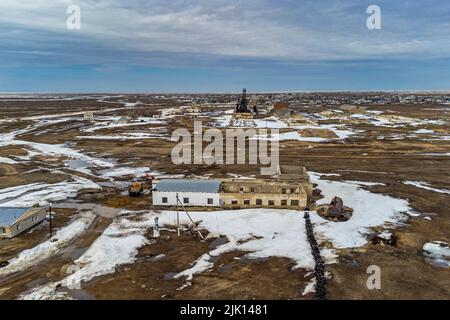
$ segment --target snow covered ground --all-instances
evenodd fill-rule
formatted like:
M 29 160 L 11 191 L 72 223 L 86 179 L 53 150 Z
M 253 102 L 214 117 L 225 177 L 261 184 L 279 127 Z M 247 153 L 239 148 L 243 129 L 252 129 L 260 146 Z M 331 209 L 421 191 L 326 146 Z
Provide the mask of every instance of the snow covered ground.
M 211 268 L 213 264 L 210 258 L 231 251 L 248 251 L 247 258 L 285 257 L 292 259 L 296 264 L 296 268 L 313 269 L 314 261 L 310 251 L 305 232 L 303 212 L 291 210 L 263 209 L 246 209 L 241 210 L 208 212 L 195 212 L 189 213 L 195 221 L 202 221 L 199 227 L 207 229 L 210 233 L 209 237 L 227 236 L 229 242 L 201 256 L 194 262 L 192 267 L 180 273 L 175 277 L 187 276 L 188 282 L 194 274 L 205 271 Z M 160 224 L 173 224 L 173 212 L 163 212 L 160 217 Z M 331 250 L 323 249 L 322 254 L 328 263 L 334 262 L 335 255 Z M 181 220 L 183 224 L 189 224 L 188 218 L 182 215 Z
M 431 187 L 429 183 L 421 181 L 404 181 L 403 183 L 407 185 L 411 185 L 416 187 L 419 188 L 435 192 L 437 193 L 448 194 L 450 195 L 450 190 L 443 189 L 439 189 Z
M 95 123 L 91 127 L 80 130 L 83 132 L 91 133 L 101 129 L 110 129 L 126 127 L 139 126 L 147 125 L 162 124 L 166 123 L 162 119 L 146 117 L 140 117 L 135 120 L 128 122 L 119 122 L 120 117 L 116 117 L 112 118 L 111 117 L 104 121 L 97 121 L 101 119 L 96 119 Z
M 86 231 L 95 219 L 96 216 L 91 212 L 83 212 L 80 217 L 65 227 L 56 232 L 56 234 L 50 239 L 30 249 L 22 251 L 16 258 L 11 259 L 6 267 L 0 269 L 0 278 L 15 272 L 23 271 L 33 266 L 38 264 L 54 255 L 73 241 Z
M 19 299 L 32 300 L 70 298 L 67 294 L 57 292 L 56 288 L 60 285 L 67 288 L 78 288 L 85 282 L 99 276 L 115 272 L 116 267 L 123 264 L 133 263 L 140 247 L 141 247 L 149 242 L 144 235 L 148 227 L 153 224 L 153 215 L 149 214 L 133 213 L 124 211 L 121 216 L 117 217 L 103 233 L 79 259 L 75 260 L 73 264 L 70 268 L 74 272 L 62 280 L 57 282 L 47 284 L 22 295 Z
M 423 253 L 427 261 L 431 264 L 439 267 L 450 268 L 450 249 L 448 244 L 444 242 L 440 241 L 433 241 L 424 244 L 423 249 Z
M 339 138 L 332 138 L 310 137 L 304 137 L 297 131 L 284 132 L 278 134 L 258 135 L 254 138 L 269 140 L 269 141 L 276 140 L 283 141 L 292 140 L 310 142 L 325 142 L 339 140 L 344 140 L 349 137 L 358 133 L 357 131 L 337 125 L 325 125 L 311 126 L 299 126 L 291 127 L 297 130 L 306 129 L 324 129 L 333 131 Z
M 12 164 L 16 164 L 17 162 L 9 158 L 4 157 L 0 157 L 0 163 Z
M 152 133 L 138 132 L 135 132 L 131 133 L 125 133 L 110 135 L 101 135 L 81 136 L 77 136 L 77 139 L 81 139 L 100 140 L 119 140 L 123 141 L 128 140 L 134 140 L 157 139 L 161 139 L 170 140 L 170 137 L 163 133 Z
M 311 219 L 314 224 L 314 229 L 318 234 L 320 240 L 330 240 L 335 248 L 345 248 L 360 247 L 367 243 L 367 239 L 366 235 L 370 232 L 370 228 L 381 226 L 391 227 L 400 222 L 404 221 L 408 214 L 414 214 L 413 210 L 409 207 L 408 201 L 401 199 L 397 199 L 386 195 L 373 193 L 359 187 L 368 184 L 364 182 L 360 183 L 354 181 L 350 182 L 331 181 L 322 179 L 320 173 L 310 172 L 312 182 L 318 184 L 318 188 L 322 190 L 324 198 L 317 202 L 320 204 L 329 203 L 336 194 L 343 199 L 345 205 L 354 209 L 352 218 L 345 222 L 334 222 L 326 220 L 317 215 L 311 215 Z
M 37 202 L 41 205 L 76 197 L 78 192 L 82 189 L 100 189 L 99 185 L 87 179 L 81 177 L 73 176 L 73 181 L 65 181 L 53 184 L 37 183 L 2 189 L 0 189 L 0 203 L 2 206 L 23 207 L 34 206 Z
M 208 237 L 227 236 L 228 242 L 198 257 L 189 268 L 175 275 L 175 278 L 185 278 L 189 283 L 196 274 L 210 270 L 214 265 L 213 258 L 224 253 L 234 251 L 245 251 L 248 258 L 284 257 L 292 259 L 295 263 L 295 268 L 313 269 L 314 263 L 306 236 L 303 216 L 304 212 L 292 210 L 270 209 L 245 209 L 208 212 L 190 212 L 191 217 L 196 221 L 201 221 L 199 227 L 208 230 Z M 373 227 L 384 227 L 386 235 L 389 230 L 407 219 L 407 215 L 413 213 L 406 200 L 396 199 L 386 195 L 372 193 L 362 188 L 379 184 L 354 181 L 330 181 L 318 173 L 311 173 L 312 182 L 317 183 L 324 196 L 320 203 L 328 203 L 335 194 L 343 198 L 345 205 L 352 207 L 354 211 L 351 219 L 345 222 L 334 222 L 323 219 L 313 211 L 310 215 L 319 244 L 327 241 L 332 243 L 333 248 L 322 248 L 321 253 L 326 264 L 337 262 L 338 249 L 359 247 L 367 244 L 367 237 Z M 160 226 L 174 225 L 175 212 L 165 211 L 158 213 L 150 211 L 138 212 L 124 211 L 74 264 L 78 267 L 77 271 L 61 281 L 43 286 L 24 296 L 25 299 L 57 298 L 56 285 L 72 286 L 105 274 L 113 273 L 118 265 L 133 263 L 139 248 L 149 242 L 144 235 L 147 229 L 152 226 L 154 217 L 158 215 Z M 180 214 L 180 223 L 189 226 L 190 220 L 186 215 Z M 304 292 L 310 292 L 312 284 L 309 284 Z
M 116 168 L 105 170 L 101 172 L 101 176 L 107 178 L 113 178 L 127 176 L 132 176 L 139 177 L 145 174 L 146 173 L 151 173 L 149 167 L 140 167 L 136 168 L 128 167 L 116 167 Z

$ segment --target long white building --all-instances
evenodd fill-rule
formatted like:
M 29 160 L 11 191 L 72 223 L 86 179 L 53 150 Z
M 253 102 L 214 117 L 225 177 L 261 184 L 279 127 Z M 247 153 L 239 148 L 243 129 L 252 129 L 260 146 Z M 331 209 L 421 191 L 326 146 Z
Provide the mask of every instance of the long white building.
M 153 205 L 158 206 L 177 206 L 177 195 L 180 202 L 185 206 L 219 207 L 221 205 L 220 200 L 220 192 L 221 181 L 217 180 L 202 180 L 180 179 L 170 179 L 166 180 L 157 181 L 153 191 Z

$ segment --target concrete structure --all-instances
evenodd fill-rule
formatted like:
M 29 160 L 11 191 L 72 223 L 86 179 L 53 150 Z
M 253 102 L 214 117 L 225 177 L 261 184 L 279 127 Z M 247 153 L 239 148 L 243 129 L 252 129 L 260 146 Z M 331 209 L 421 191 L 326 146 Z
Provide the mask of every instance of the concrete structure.
M 177 202 L 177 195 L 184 206 L 214 207 L 235 208 L 256 208 L 260 207 L 269 208 L 285 208 L 302 210 L 307 206 L 309 197 L 311 197 L 313 192 L 313 186 L 310 180 L 309 175 L 305 167 L 299 166 L 295 166 L 279 165 L 277 179 L 233 179 L 213 180 L 169 179 L 159 181 L 154 183 L 153 194 L 153 206 L 176 206 Z
M 129 118 L 125 116 L 123 116 L 119 118 L 118 121 L 120 123 L 125 124 L 129 122 Z
M 290 181 L 280 181 L 268 179 L 233 179 L 224 181 L 223 180 L 220 195 L 221 203 L 224 208 L 255 208 L 260 207 L 271 208 L 269 207 L 277 208 L 304 209 L 307 205 L 307 193 L 300 182 Z
M 42 221 L 46 219 L 47 212 L 46 208 L 20 208 L 4 207 L 0 207 L 0 238 L 12 238 L 32 227 L 36 225 Z
M 197 114 L 202 112 L 203 111 L 199 108 L 201 107 L 195 106 L 188 106 L 183 108 L 183 112 L 187 114 Z
M 182 179 L 167 179 L 154 182 L 153 195 L 153 206 L 177 206 L 177 195 L 183 206 L 194 206 L 219 207 L 220 205 L 219 191 L 221 182 L 217 180 L 204 180 Z
M 85 112 L 83 115 L 83 119 L 86 120 L 90 121 L 94 120 L 94 113 L 92 112 Z
M 279 165 L 277 171 L 277 180 L 281 182 L 299 182 L 303 187 L 309 197 L 311 197 L 313 192 L 313 185 L 310 179 L 309 174 L 306 168 L 302 166 L 288 165 Z
M 366 110 L 366 108 L 361 106 L 352 105 L 346 104 L 342 105 L 341 105 L 338 109 L 344 112 L 351 113 L 364 113 Z

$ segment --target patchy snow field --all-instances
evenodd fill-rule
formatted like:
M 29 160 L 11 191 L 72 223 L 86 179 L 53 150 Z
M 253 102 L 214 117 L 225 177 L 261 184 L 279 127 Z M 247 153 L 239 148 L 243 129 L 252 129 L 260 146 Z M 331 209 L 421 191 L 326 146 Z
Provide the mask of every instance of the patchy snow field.
M 117 217 L 103 233 L 79 259 L 75 260 L 71 268 L 74 272 L 64 279 L 60 281 L 39 287 L 21 296 L 20 299 L 29 300 L 34 300 L 68 298 L 67 294 L 61 295 L 56 289 L 59 285 L 69 288 L 78 288 L 82 283 L 102 275 L 115 272 L 115 268 L 120 265 L 134 262 L 139 248 L 148 243 L 144 235 L 148 227 L 153 224 L 153 216 L 148 214 L 143 216 L 137 221 L 135 220 L 131 221 L 125 216 Z M 125 211 L 121 214 L 129 214 L 135 218 L 138 213 L 133 214 Z
M 317 202 L 321 204 L 329 203 L 335 195 L 339 195 L 343 200 L 345 205 L 354 209 L 352 218 L 345 222 L 334 222 L 326 220 L 317 215 L 311 215 L 311 220 L 315 225 L 314 229 L 319 236 L 319 239 L 331 241 L 335 248 L 345 248 L 360 247 L 367 243 L 366 235 L 370 232 L 370 228 L 380 226 L 387 226 L 391 227 L 400 222 L 406 220 L 408 214 L 414 214 L 406 200 L 398 199 L 385 195 L 373 193 L 360 187 L 368 184 L 365 181 L 360 183 L 356 181 L 348 182 L 331 181 L 322 179 L 320 173 L 310 172 L 312 182 L 318 184 L 318 188 L 322 190 L 324 198 Z
M 440 241 L 429 242 L 424 244 L 423 249 L 423 253 L 427 262 L 435 266 L 447 268 L 450 268 L 450 249 L 447 243 Z
M 58 231 L 56 233 L 51 239 L 36 246 L 30 249 L 22 251 L 17 257 L 12 259 L 6 267 L 0 269 L 0 278 L 15 272 L 23 271 L 33 266 L 38 264 L 52 256 L 58 253 L 61 249 L 69 244 L 86 231 L 93 222 L 96 216 L 91 212 L 86 212 L 81 214 L 81 217 Z
M 0 204 L 4 206 L 23 207 L 32 206 L 38 203 L 41 205 L 76 197 L 78 192 L 83 189 L 100 189 L 101 187 L 97 184 L 87 179 L 81 177 L 73 176 L 73 181 L 65 181 L 53 184 L 40 183 L 36 183 L 3 189 L 0 189 Z
M 403 183 L 407 185 L 411 185 L 416 187 L 419 188 L 435 192 L 437 193 L 448 194 L 450 195 L 450 190 L 440 189 L 438 189 L 431 187 L 429 183 L 421 181 L 404 181 Z

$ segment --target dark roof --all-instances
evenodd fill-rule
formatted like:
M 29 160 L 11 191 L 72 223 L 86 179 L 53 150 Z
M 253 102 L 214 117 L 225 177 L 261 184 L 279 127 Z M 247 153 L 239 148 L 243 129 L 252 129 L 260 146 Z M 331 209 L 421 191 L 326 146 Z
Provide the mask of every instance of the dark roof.
M 215 193 L 219 192 L 221 182 L 217 180 L 202 180 L 180 179 L 168 179 L 157 182 L 155 189 L 156 191 L 169 192 L 186 192 L 209 193 Z
M 8 227 L 15 223 L 21 216 L 27 212 L 30 208 L 22 208 L 4 207 L 0 207 L 0 227 Z

